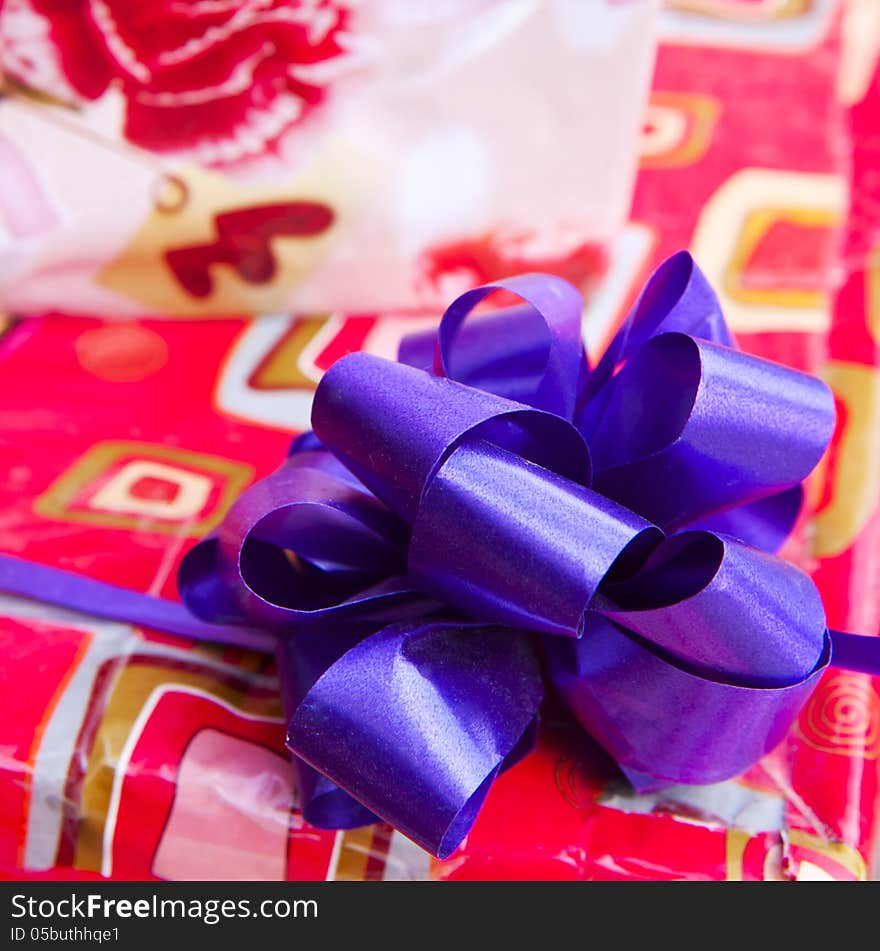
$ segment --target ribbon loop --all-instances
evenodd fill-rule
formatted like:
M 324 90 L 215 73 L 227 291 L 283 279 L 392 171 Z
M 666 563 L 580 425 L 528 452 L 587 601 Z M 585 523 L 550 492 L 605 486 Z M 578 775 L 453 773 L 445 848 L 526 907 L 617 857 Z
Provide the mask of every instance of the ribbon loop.
M 422 499 L 408 553 L 408 574 L 418 588 L 474 616 L 551 634 L 576 637 L 581 635 L 583 616 L 598 586 L 618 559 L 638 546 L 646 550 L 663 538 L 662 533 L 639 516 L 599 494 L 484 441 L 465 442 L 450 455 L 430 483 Z
M 727 346 L 734 346 L 734 341 L 726 325 L 717 296 L 689 253 L 681 250 L 662 263 L 652 275 L 629 314 L 612 340 L 583 389 L 578 408 L 578 425 L 589 441 L 602 418 L 608 395 L 606 388 L 619 366 L 653 337 L 666 332 L 678 332 Z
M 800 682 L 777 688 L 752 687 L 725 682 L 686 669 L 668 656 L 605 617 L 591 613 L 582 639 L 575 641 L 555 638 L 545 641 L 553 681 L 578 721 L 619 762 L 641 790 L 676 783 L 706 784 L 723 781 L 743 772 L 776 746 L 782 740 L 831 659 L 828 640 L 813 671 Z
M 201 542 L 186 555 L 180 568 L 179 585 L 184 603 L 200 618 L 223 623 L 257 622 L 276 628 L 301 627 L 346 619 L 350 623 L 369 623 L 372 619 L 391 620 L 387 612 L 407 601 L 423 601 L 404 578 L 407 531 L 395 516 L 362 488 L 293 457 L 275 473 L 249 488 L 232 506 L 216 536 Z
M 570 420 L 574 415 L 579 377 L 586 360 L 581 337 L 582 299 L 576 289 L 562 278 L 539 274 L 524 274 L 465 292 L 452 303 L 442 317 L 437 336 L 435 373 L 497 393 L 500 385 L 503 395 Z M 524 300 L 527 306 L 507 310 L 468 324 L 468 337 L 458 346 L 465 321 L 476 305 L 497 289 L 510 292 Z M 499 336 L 506 342 L 499 347 Z
M 289 722 L 288 747 L 424 848 L 443 858 L 452 852 L 469 829 L 491 783 L 531 727 L 543 694 L 540 670 L 527 636 L 496 628 L 435 621 L 417 625 L 400 624 L 386 628 L 354 646 L 325 672 L 297 705 Z
M 717 513 L 691 523 L 688 527 L 732 536 L 760 550 L 774 553 L 778 552 L 790 534 L 803 507 L 804 495 L 802 484 L 790 488 L 743 505 Z
M 419 370 L 360 352 L 341 358 L 324 376 L 315 394 L 312 419 L 316 434 L 374 493 L 410 524 L 414 521 L 422 492 L 443 460 L 467 436 L 485 438 L 576 481 L 587 482 L 590 477 L 589 451 L 574 427 L 561 418 Z
M 729 347 L 734 346 L 734 341 L 723 315 L 717 295 L 688 251 L 682 250 L 671 256 L 658 267 L 645 286 L 624 326 L 619 354 L 614 354 L 616 360 L 623 360 L 652 337 L 661 333 L 678 332 Z
M 653 337 L 627 363 L 613 381 L 604 414 L 592 441 L 596 489 L 671 531 L 716 513 L 775 494 L 799 484 L 817 464 L 832 433 L 834 415 L 833 398 L 827 386 L 818 379 L 734 350 L 675 332 Z
M 823 604 L 812 580 L 795 566 L 729 538 L 702 531 L 689 531 L 668 539 L 651 553 L 641 570 L 626 580 L 604 587 L 602 604 L 595 609 L 642 638 L 686 668 L 717 680 L 753 687 L 783 687 L 800 682 L 814 671 L 827 642 Z

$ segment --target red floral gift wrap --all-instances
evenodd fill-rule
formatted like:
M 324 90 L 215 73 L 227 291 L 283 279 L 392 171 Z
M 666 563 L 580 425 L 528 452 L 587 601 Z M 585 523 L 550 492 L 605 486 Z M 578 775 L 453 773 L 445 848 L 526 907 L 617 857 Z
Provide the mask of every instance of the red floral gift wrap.
M 0 608 L 0 872 L 7 877 L 159 879 L 864 879 L 872 876 L 880 763 L 880 697 L 870 676 L 834 670 L 827 673 L 784 742 L 743 776 L 721 784 L 636 795 L 612 762 L 548 699 L 536 750 L 497 780 L 469 836 L 454 855 L 440 863 L 383 824 L 339 833 L 309 827 L 296 807 L 274 665 L 262 655 L 208 645 L 2 595 Z M 866 4 L 853 4 L 848 22 L 833 0 L 672 0 L 662 18 L 662 41 L 641 141 L 641 166 L 630 220 L 611 246 L 604 277 L 589 297 L 584 326 L 589 349 L 601 350 L 657 262 L 687 246 L 714 285 L 742 349 L 823 375 L 837 398 L 838 424 L 831 449 L 811 483 L 811 500 L 783 553 L 810 570 L 821 591 L 831 626 L 874 636 L 880 626 L 880 291 L 880 87 L 865 46 L 874 22 Z M 402 334 L 435 323 L 437 314 L 364 310 L 199 320 L 140 318 L 122 322 L 80 315 L 8 313 L 0 343 L 0 551 L 172 599 L 180 557 L 215 527 L 241 489 L 275 469 L 294 434 L 307 427 L 315 382 L 340 355 L 362 349 L 391 357 Z M 95 38 L 75 28 L 80 4 L 43 4 L 63 9 L 76 43 L 62 64 L 67 80 L 88 98 L 112 81 L 135 97 L 138 78 L 77 71 Z M 272 58 L 255 67 L 253 96 L 274 84 Z M 139 112 L 131 108 L 127 135 L 139 136 Z M 147 16 L 138 56 L 151 53 Z M 293 27 L 284 42 L 308 42 Z M 176 76 L 171 66 L 161 79 L 171 90 Z M 313 47 L 327 52 L 330 33 Z
M 0 182 L 0 307 L 112 316 L 207 316 L 328 308 L 442 307 L 455 289 L 520 270 L 551 266 L 580 281 L 599 272 L 609 241 L 624 220 L 636 166 L 635 143 L 654 52 L 654 25 L 660 0 L 522 3 L 517 0 L 367 0 L 4 0 L 0 5 L 0 159 L 8 172 Z

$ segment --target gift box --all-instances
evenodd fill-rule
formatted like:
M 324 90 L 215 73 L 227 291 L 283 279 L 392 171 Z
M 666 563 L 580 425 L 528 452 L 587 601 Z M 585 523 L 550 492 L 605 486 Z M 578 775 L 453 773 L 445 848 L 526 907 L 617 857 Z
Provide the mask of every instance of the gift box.
M 635 143 L 652 64 L 657 0 L 606 0 L 525 4 L 509 0 L 445 0 L 425 6 L 394 0 L 274 0 L 268 3 L 201 8 L 165 2 L 137 12 L 113 0 L 97 10 L 84 1 L 11 0 L 0 14 L 0 68 L 6 79 L 0 111 L 0 148 L 6 172 L 0 196 L 0 222 L 4 230 L 0 305 L 19 311 L 63 310 L 90 315 L 211 315 L 335 309 L 358 311 L 407 306 L 442 307 L 452 291 L 521 270 L 552 269 L 583 285 L 601 274 L 610 242 L 625 218 L 635 169 Z
M 679 787 L 637 796 L 607 755 L 549 697 L 536 749 L 498 779 L 461 850 L 439 863 L 384 824 L 337 833 L 308 826 L 298 808 L 287 761 L 277 675 L 267 658 L 4 596 L 2 626 L 6 713 L 0 865 L 8 876 L 156 878 L 728 878 L 864 878 L 869 876 L 877 800 L 877 685 L 866 675 L 829 671 L 781 745 L 742 777 L 712 786 Z M 667 19 L 643 140 L 641 169 L 631 221 L 612 249 L 606 281 L 589 301 L 584 327 L 590 350 L 600 352 L 657 261 L 688 245 L 714 285 L 743 350 L 826 375 L 837 399 L 839 420 L 831 451 L 813 480 L 811 503 L 784 552 L 813 573 L 833 626 L 872 635 L 878 628 L 874 562 L 878 549 L 876 310 L 874 298 L 878 223 L 873 213 L 872 123 L 876 121 L 876 84 L 847 112 L 834 96 L 840 37 L 835 3 L 784 10 L 751 3 L 747 18 L 735 4 L 673 8 Z M 149 593 L 175 597 L 177 564 L 196 541 L 214 530 L 243 488 L 274 470 L 295 433 L 307 427 L 314 385 L 339 357 L 356 349 L 392 356 L 402 335 L 437 321 L 405 312 L 278 316 L 220 321 L 139 320 L 123 324 L 70 316 L 10 317 L 0 349 L 5 375 L 0 450 L 5 458 L 0 548 L 8 553 Z M 853 155 L 851 215 L 844 222 L 849 154 Z

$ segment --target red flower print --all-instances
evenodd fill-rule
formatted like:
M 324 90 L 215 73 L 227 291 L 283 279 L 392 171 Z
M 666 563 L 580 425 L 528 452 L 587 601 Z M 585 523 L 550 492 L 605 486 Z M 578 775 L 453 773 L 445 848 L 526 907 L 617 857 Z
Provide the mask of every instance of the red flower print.
M 12 15 L 42 18 L 48 52 L 73 91 L 81 98 L 94 101 L 111 88 L 120 89 L 125 101 L 124 135 L 133 143 L 156 152 L 190 150 L 208 164 L 227 163 L 261 153 L 324 98 L 326 86 L 342 62 L 349 10 L 338 0 L 62 0 L 7 0 L 0 28 L 5 34 Z M 26 56 L 3 55 L 13 43 L 0 43 L 0 67 L 25 82 L 42 71 L 34 61 L 33 42 Z

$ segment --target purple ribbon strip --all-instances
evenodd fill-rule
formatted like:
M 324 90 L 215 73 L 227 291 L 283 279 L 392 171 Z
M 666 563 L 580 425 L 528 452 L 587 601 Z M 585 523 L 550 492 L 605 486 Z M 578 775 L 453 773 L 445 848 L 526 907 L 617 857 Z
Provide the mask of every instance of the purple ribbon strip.
M 217 531 L 186 554 L 177 580 L 188 614 L 179 606 L 10 558 L 0 558 L 0 587 L 33 597 L 193 636 L 277 650 L 288 730 L 305 818 L 318 826 L 347 827 L 382 818 L 441 858 L 453 851 L 467 833 L 496 775 L 528 751 L 546 686 L 558 692 L 582 726 L 610 752 L 637 788 L 720 781 L 742 772 L 780 742 L 830 662 L 880 675 L 880 640 L 828 631 L 821 599 L 809 576 L 775 556 L 801 509 L 801 483 L 821 458 L 833 431 L 834 407 L 830 390 L 818 379 L 737 351 L 714 294 L 688 254 L 681 252 L 660 266 L 596 367 L 590 368 L 580 339 L 582 299 L 566 281 L 547 275 L 526 275 L 467 292 L 450 305 L 437 331 L 404 339 L 398 363 L 357 352 L 341 359 L 325 374 L 314 397 L 312 432 L 297 439 L 282 467 L 241 494 Z M 470 312 L 495 289 L 514 294 L 522 303 L 485 317 Z
M 189 638 L 227 644 L 238 648 L 271 653 L 277 644 L 277 635 L 271 631 L 244 625 L 227 625 L 200 621 L 182 604 L 95 580 L 66 570 L 39 564 L 9 555 L 0 555 L 0 591 L 68 609 L 95 617 L 132 624 Z

